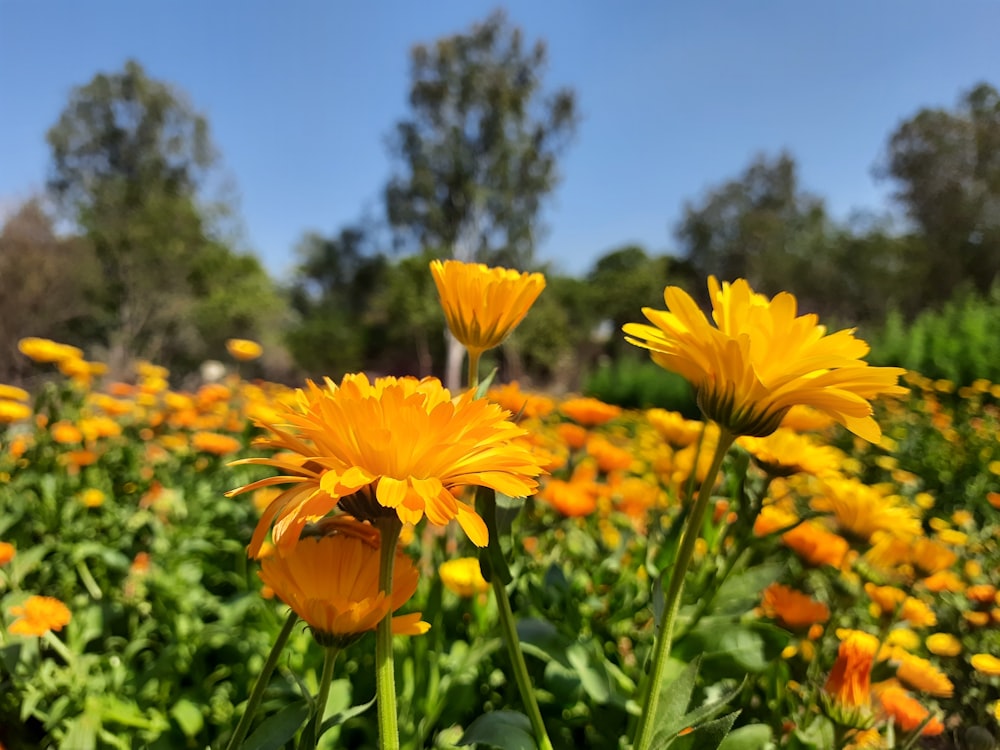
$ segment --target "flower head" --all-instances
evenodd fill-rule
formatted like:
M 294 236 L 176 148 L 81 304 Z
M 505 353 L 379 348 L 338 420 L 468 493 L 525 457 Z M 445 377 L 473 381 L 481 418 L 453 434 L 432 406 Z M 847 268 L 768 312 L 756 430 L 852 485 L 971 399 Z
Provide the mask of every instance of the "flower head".
M 0 398 L 0 424 L 6 424 L 30 418 L 33 412 L 30 406 L 18 401 Z
M 753 291 L 744 279 L 721 284 L 712 276 L 708 282 L 715 326 L 711 325 L 690 296 L 678 287 L 666 287 L 664 297 L 668 312 L 645 307 L 642 312 L 653 325 L 629 323 L 623 329 L 629 342 L 650 350 L 654 361 L 666 369 L 681 374 L 693 384 L 702 413 L 736 435 L 766 436 L 775 430 L 793 405 L 809 405 L 827 414 L 859 436 L 877 444 L 882 433 L 872 417 L 871 399 L 881 394 L 904 394 L 907 390 L 897 385 L 902 368 L 870 367 L 861 359 L 870 349 L 864 341 L 855 338 L 851 329 L 829 334 L 813 314 L 798 316 L 795 296 L 783 292 L 770 299 Z
M 69 359 L 82 359 L 84 353 L 79 348 L 64 344 L 58 343 L 48 339 L 33 337 L 19 339 L 18 346 L 19 351 L 30 359 L 38 363 L 56 363 Z
M 226 349 L 233 358 L 239 361 L 250 361 L 258 358 L 262 355 L 263 350 L 260 344 L 251 340 L 234 338 L 226 340 Z
M 522 320 L 545 286 L 545 277 L 538 273 L 525 273 L 502 268 L 490 268 L 483 264 L 469 263 L 453 260 L 432 260 L 429 267 L 436 284 L 449 329 L 455 337 L 469 352 L 477 355 L 499 345 Z
M 989 676 L 1000 676 L 1000 659 L 990 654 L 982 653 L 977 653 L 971 657 L 970 662 L 974 669 L 982 674 Z
M 0 565 L 4 565 L 10 562 L 16 556 L 16 548 L 9 542 L 0 541 Z
M 13 634 L 31 636 L 40 636 L 51 630 L 58 631 L 71 621 L 71 613 L 65 604 L 56 598 L 44 596 L 31 596 L 22 605 L 11 607 L 9 611 L 11 615 L 18 617 L 7 629 Z
M 842 638 L 839 648 L 838 657 L 829 676 L 824 689 L 839 705 L 849 708 L 858 708 L 870 706 L 870 673 L 879 644 L 878 640 L 875 636 L 858 631 L 848 631 L 838 630 L 837 635 Z
M 823 623 L 829 619 L 830 612 L 826 604 L 815 600 L 806 594 L 778 583 L 772 583 L 764 591 L 762 596 L 761 609 L 766 616 L 776 619 L 790 629 L 805 629 L 814 624 Z
M 438 572 L 445 587 L 462 597 L 468 598 L 478 594 L 484 593 L 489 590 L 489 585 L 482 575 L 479 559 L 471 557 L 463 557 L 445 561 L 439 567 Z
M 343 645 L 369 630 L 374 630 L 387 613 L 398 610 L 415 593 L 419 575 L 411 559 L 398 549 L 393 568 L 392 590 L 389 597 L 378 588 L 380 532 L 370 526 L 344 517 L 327 527 L 328 534 L 318 537 L 305 537 L 287 549 L 273 548 L 261 561 L 260 578 L 285 603 L 309 625 L 321 645 Z M 430 625 L 420 621 L 420 612 L 393 617 L 393 633 L 413 635 L 425 633 Z
M 311 382 L 292 405 L 280 405 L 282 425 L 263 424 L 272 433 L 257 445 L 297 454 L 299 461 L 280 457 L 242 459 L 236 462 L 276 467 L 282 474 L 230 491 L 230 496 L 272 485 L 291 484 L 264 510 L 251 542 L 250 555 L 256 555 L 272 523 L 276 520 L 272 535 L 277 546 L 293 546 L 305 524 L 323 518 L 342 501 L 356 517 L 364 508 L 373 513 L 396 513 L 402 522 L 414 524 L 426 516 L 431 523 L 443 525 L 456 518 L 473 543 L 484 547 L 488 540 L 486 525 L 473 509 L 451 491 L 469 485 L 488 487 L 513 497 L 533 494 L 542 469 L 527 443 L 518 439 L 526 433 L 507 419 L 508 413 L 486 399 L 476 399 L 470 391 L 455 399 L 435 378 L 378 378 L 372 384 L 364 374 L 346 375 L 339 386 L 328 379 L 324 389 Z

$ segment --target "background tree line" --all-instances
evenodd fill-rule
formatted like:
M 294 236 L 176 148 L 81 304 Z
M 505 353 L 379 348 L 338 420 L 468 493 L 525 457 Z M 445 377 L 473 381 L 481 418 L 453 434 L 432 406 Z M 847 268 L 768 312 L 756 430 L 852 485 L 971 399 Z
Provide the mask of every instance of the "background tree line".
M 953 109 L 921 109 L 890 132 L 874 172 L 892 184 L 899 216 L 863 214 L 835 222 L 821 198 L 802 188 L 792 154 L 760 155 L 731 180 L 688 202 L 674 232 L 677 247 L 667 254 L 632 245 L 609 249 L 582 278 L 560 275 L 535 256 L 541 205 L 558 183 L 558 158 L 571 142 L 579 117 L 574 91 L 543 88 L 547 49 L 541 40 L 529 44 L 501 12 L 468 30 L 412 50 L 410 116 L 394 126 L 389 140 L 397 169 L 385 188 L 384 219 L 303 237 L 295 250 L 298 263 L 290 279 L 276 282 L 227 229 L 233 217 L 225 202 L 208 196 L 219 165 L 206 120 L 174 86 L 149 78 L 138 61 L 77 87 L 47 137 L 53 155 L 47 195 L 30 200 L 9 216 L 0 230 L 0 347 L 0 380 L 18 382 L 28 374 L 15 349 L 21 336 L 46 336 L 76 344 L 123 376 L 134 358 L 156 359 L 181 377 L 223 352 L 227 337 L 257 338 L 267 352 L 251 374 L 286 380 L 363 369 L 383 373 L 454 374 L 461 351 L 449 344 L 426 263 L 430 257 L 454 257 L 546 272 L 549 284 L 536 307 L 495 361 L 512 377 L 559 389 L 576 389 L 598 364 L 634 355 L 618 333 L 623 322 L 640 319 L 642 305 L 661 306 L 663 285 L 675 283 L 703 298 L 705 276 L 745 277 L 761 292 L 793 291 L 803 310 L 818 312 L 830 323 L 859 324 L 890 358 L 913 357 L 903 340 L 918 319 L 977 299 L 984 306 L 986 331 L 997 319 L 997 276 L 1000 271 L 1000 93 L 985 82 L 962 94 Z

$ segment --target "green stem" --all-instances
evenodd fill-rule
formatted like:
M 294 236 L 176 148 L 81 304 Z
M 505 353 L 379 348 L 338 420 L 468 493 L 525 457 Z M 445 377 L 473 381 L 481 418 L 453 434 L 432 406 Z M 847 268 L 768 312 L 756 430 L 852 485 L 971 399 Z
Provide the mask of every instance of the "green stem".
M 721 428 L 715 453 L 710 467 L 686 522 L 679 550 L 672 569 L 664 606 L 664 613 L 656 639 L 652 664 L 647 680 L 645 703 L 640 715 L 633 745 L 635 750 L 648 750 L 657 724 L 657 712 L 662 679 L 671 649 L 673 630 L 679 610 L 685 576 L 691 561 L 713 488 L 723 461 L 736 436 Z M 697 456 L 692 470 L 697 471 Z
M 68 666 L 73 666 L 74 660 L 73 655 L 62 641 L 49 630 L 42 635 L 45 642 L 59 654 Z
M 539 750 L 552 750 L 552 744 L 548 737 L 532 687 L 526 664 L 520 647 L 513 615 L 506 589 L 499 576 L 494 574 L 491 581 L 498 605 L 499 617 L 503 636 L 513 668 L 515 680 L 534 733 L 535 740 Z
M 335 646 L 327 646 L 325 650 L 324 665 L 322 674 L 313 717 L 305 735 L 311 738 L 311 748 L 316 749 L 322 730 L 322 726 L 330 688 L 334 671 L 334 667 L 340 652 L 339 648 Z
M 282 629 L 279 633 L 258 678 L 243 714 L 225 750 L 234 750 L 239 747 L 249 731 L 252 721 L 262 699 L 266 687 L 280 655 L 298 618 L 295 612 L 290 612 Z
M 479 381 L 479 364 L 482 352 L 469 350 L 468 355 L 468 367 L 467 380 L 469 390 L 474 390 L 478 387 Z
M 392 609 L 391 605 L 384 618 L 379 622 L 376 632 L 376 686 L 379 741 L 381 750 L 399 750 L 399 743 L 393 656 Z M 379 590 L 385 594 L 386 599 L 391 601 L 393 574 L 397 542 L 402 525 L 396 515 L 378 518 L 375 524 L 381 532 L 380 551 Z

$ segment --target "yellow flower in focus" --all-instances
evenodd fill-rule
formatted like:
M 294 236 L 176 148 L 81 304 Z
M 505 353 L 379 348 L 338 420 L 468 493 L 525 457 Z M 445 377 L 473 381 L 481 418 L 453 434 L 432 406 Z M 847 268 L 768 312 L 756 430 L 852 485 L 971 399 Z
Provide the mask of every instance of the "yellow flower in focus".
M 33 413 L 31 407 L 18 401 L 0 398 L 0 424 L 8 424 L 30 418 Z
M 413 561 L 398 549 L 394 564 L 391 596 L 387 597 L 379 588 L 379 533 L 374 527 L 344 518 L 328 526 L 332 533 L 319 537 L 305 537 L 285 550 L 275 546 L 261 561 L 260 578 L 287 605 L 310 626 L 318 642 L 325 646 L 344 646 L 368 630 L 373 630 L 390 611 L 396 611 L 411 598 L 416 589 L 419 575 Z M 392 618 L 394 634 L 415 635 L 425 633 L 430 625 L 420 621 L 420 612 Z
M 44 596 L 31 596 L 22 605 L 11 607 L 9 611 L 11 615 L 18 617 L 8 628 L 9 632 L 16 635 L 35 636 L 40 636 L 51 630 L 58 631 L 71 621 L 71 614 L 66 605 L 56 598 Z
M 951 634 L 942 632 L 933 634 L 927 637 L 925 641 L 926 648 L 933 654 L 939 656 L 955 656 L 962 652 L 962 645 L 958 638 Z
M 461 597 L 469 598 L 484 593 L 489 590 L 489 583 L 483 578 L 478 559 L 471 557 L 463 557 L 446 561 L 439 566 L 438 572 L 445 587 Z
M 0 541 L 0 565 L 4 565 L 10 562 L 16 556 L 16 548 L 11 543 Z
M 48 339 L 34 337 L 22 338 L 18 343 L 18 348 L 21 353 L 37 363 L 56 363 L 69 359 L 82 359 L 84 353 L 80 349 L 72 346 L 55 342 Z
M 995 677 L 1000 676 L 1000 658 L 986 653 L 978 653 L 971 657 L 970 662 L 974 669 L 982 674 Z
M 100 489 L 94 488 L 88 488 L 80 494 L 80 500 L 83 505 L 88 508 L 96 508 L 101 506 L 105 501 L 105 495 Z
M 435 378 L 378 378 L 372 384 L 364 374 L 346 375 L 339 386 L 328 379 L 324 389 L 311 382 L 293 406 L 281 405 L 282 426 L 263 424 L 272 434 L 256 442 L 259 446 L 297 453 L 305 459 L 304 463 L 282 461 L 278 457 L 241 459 L 233 463 L 271 466 L 284 473 L 229 491 L 229 497 L 266 486 L 291 484 L 262 514 L 249 548 L 255 556 L 274 520 L 273 539 L 280 548 L 294 545 L 306 523 L 322 518 L 340 503 L 358 518 L 394 512 L 404 524 L 417 524 L 425 515 L 432 524 L 444 525 L 455 518 L 476 546 L 485 546 L 488 540 L 487 526 L 471 506 L 456 498 L 451 490 L 471 485 L 488 487 L 513 497 L 533 495 L 542 470 L 528 443 L 518 440 L 527 433 L 507 419 L 508 414 L 497 405 L 468 392 L 453 400 L 450 392 Z
M 859 436 L 878 444 L 882 433 L 872 417 L 870 400 L 881 394 L 904 395 L 908 390 L 896 384 L 903 368 L 871 367 L 861 359 L 870 350 L 866 342 L 855 338 L 851 329 L 828 334 L 814 314 L 798 316 L 795 296 L 782 292 L 770 300 L 752 291 L 745 279 L 720 284 L 713 275 L 708 282 L 715 326 L 711 325 L 692 298 L 678 287 L 666 287 L 664 297 L 668 312 L 643 307 L 643 313 L 653 325 L 631 323 L 624 326 L 627 341 L 651 351 L 654 362 L 666 369 L 683 375 L 695 388 L 699 406 L 705 415 L 736 435 L 766 436 L 775 430 L 793 405 L 809 405 L 827 414 Z
M 848 631 L 838 630 L 837 634 L 841 639 L 837 659 L 825 685 L 824 689 L 838 704 L 847 708 L 862 708 L 870 705 L 870 673 L 879 644 L 875 636 L 858 631 Z
M 263 350 L 260 344 L 254 341 L 245 339 L 233 338 L 227 340 L 225 345 L 227 350 L 232 357 L 239 361 L 250 361 L 258 358 L 262 355 Z
M 474 356 L 500 345 L 525 316 L 546 285 L 544 275 L 537 273 L 525 273 L 502 268 L 490 268 L 483 264 L 462 262 L 454 260 L 432 260 L 429 266 L 435 282 L 448 326 L 455 338 Z

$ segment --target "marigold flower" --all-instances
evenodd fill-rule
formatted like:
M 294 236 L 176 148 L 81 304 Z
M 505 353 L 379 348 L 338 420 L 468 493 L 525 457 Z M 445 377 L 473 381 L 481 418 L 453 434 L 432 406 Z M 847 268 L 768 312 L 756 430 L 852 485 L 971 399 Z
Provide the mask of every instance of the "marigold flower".
M 743 436 L 737 442 L 751 454 L 764 471 L 773 476 L 788 476 L 800 472 L 818 476 L 826 476 L 839 473 L 845 457 L 842 452 L 831 446 L 818 444 L 809 437 L 785 428 L 780 428 L 767 437 Z
M 928 709 L 906 691 L 898 682 L 892 681 L 884 685 L 876 686 L 875 691 L 883 713 L 894 721 L 897 726 L 904 732 L 911 732 L 918 728 L 927 718 L 929 714 Z M 924 736 L 935 736 L 941 734 L 944 730 L 944 726 L 938 718 L 932 717 L 920 732 Z
M 926 648 L 933 654 L 940 656 L 955 656 L 962 652 L 962 645 L 959 639 L 953 635 L 948 633 L 935 633 L 927 637 L 925 641 Z
M 578 424 L 590 427 L 603 425 L 618 417 L 622 411 L 621 407 L 603 402 L 598 399 L 590 397 L 578 397 L 565 400 L 559 406 L 559 411 Z
M 4 565 L 10 562 L 16 556 L 16 549 L 12 543 L 0 541 L 0 565 Z
M 261 561 L 260 578 L 286 604 L 309 625 L 318 641 L 324 646 L 345 645 L 366 631 L 373 630 L 390 611 L 396 611 L 410 599 L 416 590 L 419 575 L 413 561 L 398 549 L 393 569 L 392 591 L 389 597 L 379 589 L 379 534 L 376 528 L 342 517 L 329 526 L 331 533 L 318 537 L 306 537 L 285 549 L 276 546 Z M 420 612 L 393 617 L 393 633 L 415 636 L 426 632 L 430 625 L 420 621 Z
M 0 399 L 5 399 L 17 401 L 28 401 L 31 395 L 25 390 L 16 386 L 0 383 Z
M 549 479 L 538 494 L 538 498 L 549 503 L 561 514 L 568 517 L 574 517 L 590 515 L 597 509 L 597 489 L 595 483 L 588 481 L 566 481 L 555 479 Z
M 793 630 L 804 629 L 814 624 L 826 622 L 829 618 L 830 612 L 826 604 L 816 601 L 806 594 L 778 583 L 772 583 L 764 591 L 762 597 L 761 608 L 765 616 L 778 620 L 788 628 Z
M 968 587 L 965 591 L 965 595 L 969 600 L 978 604 L 991 604 L 994 600 L 997 591 L 996 587 L 991 584 L 979 584 Z
M 264 479 L 226 493 L 230 496 L 272 485 L 291 484 L 263 513 L 251 541 L 250 553 L 255 556 L 274 519 L 273 539 L 278 546 L 293 546 L 306 522 L 319 520 L 345 499 L 355 516 L 360 507 L 374 513 L 395 512 L 403 523 L 417 524 L 425 515 L 432 524 L 443 525 L 455 518 L 475 545 L 485 546 L 488 540 L 487 526 L 470 506 L 455 497 L 451 490 L 470 485 L 488 487 L 513 497 L 533 494 L 542 470 L 527 443 L 517 440 L 527 433 L 507 419 L 508 414 L 497 405 L 468 392 L 453 400 L 449 391 L 436 378 L 379 378 L 372 384 L 364 374 L 346 375 L 339 386 L 328 379 L 324 389 L 309 381 L 307 390 L 299 391 L 296 405 L 280 407 L 286 425 L 263 424 L 271 434 L 256 444 L 301 455 L 304 463 L 282 461 L 277 457 L 240 459 L 235 464 L 256 464 L 275 467 L 284 474 Z
M 660 435 L 672 446 L 682 448 L 696 442 L 704 427 L 704 422 L 688 419 L 678 412 L 670 411 L 660 408 L 653 408 L 646 411 L 647 419 Z
M 881 394 L 904 394 L 908 391 L 896 382 L 905 371 L 901 368 L 871 367 L 861 359 L 870 349 L 864 341 L 855 338 L 852 329 L 828 334 L 815 315 L 798 316 L 795 296 L 783 292 L 771 299 L 753 292 L 745 279 L 720 285 L 713 275 L 708 283 L 716 326 L 711 325 L 691 297 L 678 287 L 666 287 L 664 297 L 668 312 L 643 307 L 643 313 L 653 325 L 629 323 L 623 329 L 629 342 L 652 351 L 653 362 L 688 379 L 696 389 L 698 403 L 705 415 L 736 435 L 766 436 L 775 430 L 793 405 L 808 405 L 826 413 L 857 435 L 877 444 L 882 433 L 872 417 L 870 400 Z
M 974 655 L 970 658 L 970 662 L 974 669 L 982 674 L 995 677 L 1000 675 L 1000 659 L 990 654 L 983 653 L 979 653 Z
M 805 521 L 782 535 L 782 542 L 796 553 L 806 562 L 814 566 L 830 565 L 835 568 L 840 568 L 850 548 L 848 541 L 842 537 L 829 531 L 819 524 L 813 521 Z
M 245 339 L 233 338 L 227 340 L 225 345 L 227 350 L 232 357 L 239 361 L 250 361 L 258 358 L 262 355 L 263 350 L 260 344 L 254 341 Z
M 70 422 L 64 420 L 55 423 L 51 426 L 50 431 L 55 442 L 62 444 L 76 444 L 82 442 L 83 435 L 79 428 Z
M 79 359 L 83 358 L 83 352 L 79 348 L 55 342 L 48 339 L 33 337 L 22 338 L 18 343 L 18 348 L 21 353 L 37 363 L 56 363 L 69 359 Z
M 40 596 L 31 596 L 22 605 L 11 607 L 8 612 L 18 618 L 8 627 L 9 632 L 17 635 L 40 636 L 51 630 L 58 631 L 71 621 L 71 613 L 64 603 L 54 597 Z
M 488 389 L 487 397 L 515 416 L 520 415 L 527 419 L 543 417 L 554 411 L 555 405 L 551 398 L 521 391 L 519 383 L 517 380 Z
M 29 418 L 33 414 L 31 407 L 18 401 L 0 398 L 0 424 L 7 424 L 23 420 Z
M 558 424 L 555 429 L 558 436 L 570 449 L 575 450 L 582 448 L 585 444 L 589 434 L 586 428 L 579 425 L 567 422 Z
M 838 630 L 837 635 L 842 639 L 839 647 L 838 656 L 825 685 L 824 689 L 839 705 L 849 708 L 862 708 L 870 705 L 870 673 L 879 644 L 875 636 L 858 631 L 848 631 Z
M 876 727 L 866 729 L 856 729 L 851 731 L 846 738 L 850 743 L 845 746 L 844 750 L 880 750 L 886 747 L 884 740 Z
M 899 679 L 916 690 L 940 697 L 952 697 L 954 687 L 948 677 L 927 660 L 910 654 L 900 653 L 897 655 L 900 661 L 896 674 Z
M 225 455 L 237 452 L 242 448 L 242 443 L 232 436 L 211 432 L 198 432 L 191 436 L 191 447 L 198 451 L 218 455 Z
M 900 613 L 900 617 L 907 622 L 916 627 L 930 627 L 937 624 L 937 619 L 936 615 L 929 605 L 921 600 L 914 597 L 907 597 L 904 601 Z
M 449 560 L 442 563 L 439 567 L 438 572 L 445 587 L 462 597 L 468 598 L 484 593 L 489 590 L 489 584 L 482 576 L 479 560 L 473 557 L 463 557 Z
M 86 488 L 80 495 L 80 500 L 83 505 L 88 508 L 96 508 L 101 506 L 105 501 L 105 495 L 103 491 L 97 488 Z
M 515 327 L 521 322 L 546 285 L 544 275 L 537 273 L 524 273 L 503 268 L 491 268 L 479 263 L 466 263 L 454 260 L 432 260 L 430 267 L 449 329 L 458 341 L 473 355 L 478 355 L 501 344 Z

